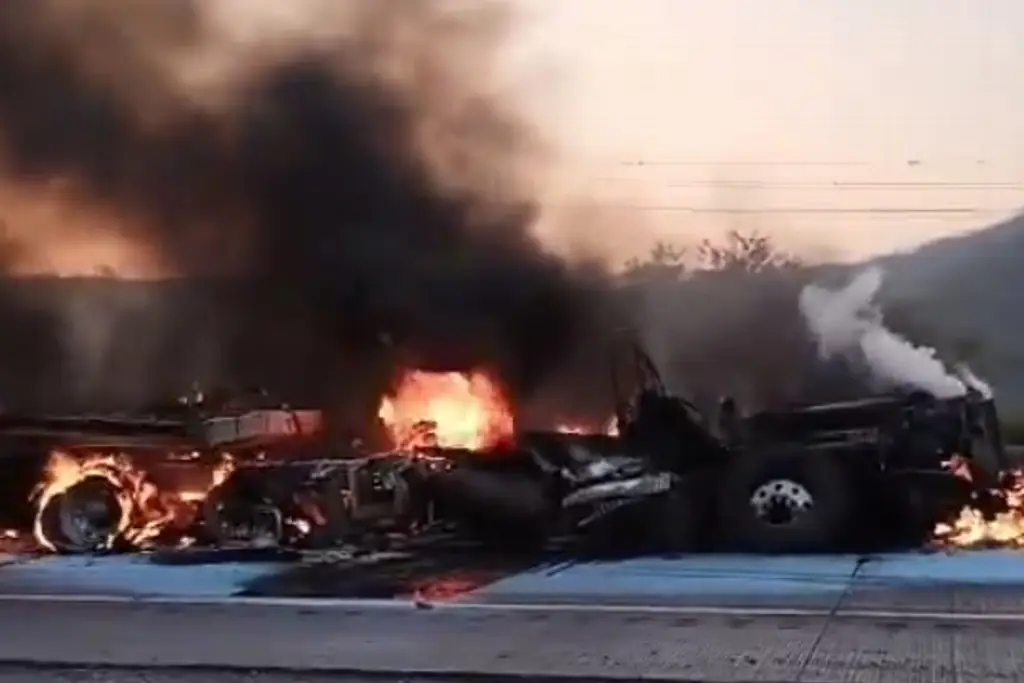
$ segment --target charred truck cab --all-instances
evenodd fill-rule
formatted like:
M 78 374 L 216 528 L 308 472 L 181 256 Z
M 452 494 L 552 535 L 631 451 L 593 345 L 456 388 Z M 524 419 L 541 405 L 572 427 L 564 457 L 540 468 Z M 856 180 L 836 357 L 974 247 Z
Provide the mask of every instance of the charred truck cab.
M 895 393 L 856 401 L 803 406 L 743 416 L 733 401 L 724 401 L 717 425 L 711 425 L 690 401 L 667 392 L 650 358 L 635 344 L 625 354 L 632 377 L 629 392 L 616 380 L 617 393 L 631 397 L 617 402 L 617 436 L 532 433 L 521 435 L 519 446 L 535 467 L 533 473 L 460 469 L 456 473 L 463 510 L 471 510 L 479 533 L 481 519 L 500 518 L 506 531 L 489 536 L 507 540 L 509 528 L 573 535 L 583 548 L 661 551 L 716 549 L 768 553 L 827 552 L 856 545 L 923 541 L 934 527 L 968 503 L 985 509 L 986 497 L 1010 465 L 1001 441 L 995 406 L 991 398 L 973 390 L 955 398 L 939 399 L 921 392 Z
M 486 543 L 536 548 L 554 536 L 582 552 L 602 554 L 692 550 L 699 545 L 708 517 L 712 498 L 706 495 L 708 480 L 726 461 L 728 452 L 719 438 L 712 433 L 699 411 L 686 399 L 668 394 L 649 357 L 635 345 L 625 345 L 625 353 L 616 354 L 612 364 L 612 383 L 615 393 L 615 434 L 585 434 L 533 431 L 518 434 L 513 457 L 482 458 L 441 474 L 434 480 L 435 494 L 444 501 L 443 508 L 454 514 L 456 524 Z
M 733 546 L 751 551 L 788 552 L 828 550 L 860 543 L 921 541 L 940 522 L 967 504 L 986 505 L 985 495 L 998 485 L 999 473 L 1009 468 L 993 401 L 972 389 L 962 396 L 940 400 L 921 392 L 872 397 L 856 401 L 803 406 L 784 411 L 759 412 L 740 421 L 732 439 L 738 446 L 723 474 L 719 497 L 720 523 L 724 538 Z

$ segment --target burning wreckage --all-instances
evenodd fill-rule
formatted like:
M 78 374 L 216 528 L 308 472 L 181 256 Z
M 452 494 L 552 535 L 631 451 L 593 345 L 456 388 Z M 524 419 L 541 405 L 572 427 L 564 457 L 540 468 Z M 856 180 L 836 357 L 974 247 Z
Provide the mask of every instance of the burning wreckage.
M 28 531 L 42 549 L 58 552 L 80 552 L 118 548 L 143 548 L 171 543 L 188 544 L 198 539 L 191 535 L 204 500 L 238 467 L 271 454 L 285 458 L 314 442 L 321 429 L 320 411 L 285 409 L 257 393 L 221 401 L 198 394 L 136 414 L 70 415 L 53 416 L 0 413 L 0 451 L 3 455 L 6 500 L 24 500 L 28 506 L 9 506 L 1 511 L 6 528 Z
M 51 417 L 0 414 L 0 446 L 4 450 L 8 495 L 31 490 L 28 509 L 10 524 L 30 528 L 37 543 L 47 550 L 66 553 L 203 544 L 213 546 L 331 547 L 349 543 L 364 546 L 395 537 L 426 537 L 440 529 L 493 549 L 538 551 L 557 538 L 582 552 L 670 552 L 718 548 L 771 553 L 827 551 L 860 542 L 925 540 L 935 532 L 954 543 L 968 543 L 1010 527 L 1018 497 L 991 396 L 973 388 L 954 398 L 936 398 L 924 392 L 897 393 L 854 401 L 742 415 L 733 401 L 723 400 L 716 420 L 709 422 L 689 400 L 668 393 L 649 357 L 632 344 L 613 364 L 616 405 L 613 424 L 605 429 L 561 428 L 517 433 L 510 408 L 486 374 L 410 372 L 379 410 L 395 447 L 382 452 L 332 446 L 323 434 L 321 412 L 280 406 L 259 394 L 220 402 L 199 395 L 144 415 Z

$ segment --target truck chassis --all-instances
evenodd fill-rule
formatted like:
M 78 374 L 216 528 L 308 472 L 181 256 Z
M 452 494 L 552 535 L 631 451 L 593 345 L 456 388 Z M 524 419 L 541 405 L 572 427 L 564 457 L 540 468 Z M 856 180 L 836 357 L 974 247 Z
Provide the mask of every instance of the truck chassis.
M 396 535 L 413 536 L 443 527 L 488 548 L 534 552 L 556 539 L 569 540 L 579 553 L 674 552 L 715 549 L 778 553 L 834 551 L 862 543 L 919 541 L 963 505 L 998 510 L 1000 474 L 1010 470 L 992 399 L 975 391 L 942 400 L 917 392 L 899 392 L 858 401 L 807 406 L 743 415 L 730 400 L 724 401 L 716 421 L 708 420 L 690 401 L 667 392 L 650 358 L 634 343 L 612 364 L 617 435 L 521 432 L 513 443 L 485 453 L 436 448 L 370 453 L 336 450 L 320 435 L 320 413 L 270 405 L 186 406 L 173 416 L 40 418 L 0 415 L 0 440 L 16 452 L 47 452 L 51 449 L 132 451 L 154 472 L 189 471 L 229 450 L 237 456 L 232 473 L 196 501 L 189 526 L 177 533 L 210 546 L 257 545 L 293 547 L 378 547 Z M 55 498 L 42 518 L 64 553 L 119 547 L 138 548 L 119 532 L 117 492 L 95 478 Z

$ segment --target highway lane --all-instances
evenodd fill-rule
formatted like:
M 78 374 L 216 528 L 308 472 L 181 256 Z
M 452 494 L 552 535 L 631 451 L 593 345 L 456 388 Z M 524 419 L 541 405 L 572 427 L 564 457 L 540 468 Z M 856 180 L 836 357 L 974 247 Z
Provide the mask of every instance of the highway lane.
M 722 683 L 745 681 L 1017 681 L 1024 666 L 1016 655 L 1024 632 L 1024 553 L 1006 552 L 810 557 L 691 556 L 598 563 L 550 563 L 539 568 L 475 566 L 476 573 L 440 562 L 423 567 L 399 563 L 384 580 L 367 582 L 375 567 L 354 570 L 351 563 L 217 562 L 207 565 L 154 565 L 145 557 L 13 559 L 0 574 L 0 683 L 11 666 L 100 666 L 108 669 L 52 675 L 97 676 L 89 680 L 158 681 L 150 675 L 179 675 L 184 682 L 244 680 L 253 670 L 261 673 L 251 680 L 277 682 L 271 669 L 299 669 L 304 682 L 324 673 L 345 679 L 363 670 L 402 678 L 429 673 L 464 678 L 466 674 L 635 678 L 639 676 Z M 424 579 L 446 580 L 450 591 L 416 591 Z M 163 668 L 198 665 L 216 669 L 173 673 Z M 142 667 L 131 672 L 108 670 L 113 665 Z M 302 585 L 313 571 L 317 581 Z
M 315 674 L 358 675 L 366 673 L 389 674 L 392 680 L 406 680 L 421 675 L 515 677 L 545 680 L 558 676 L 589 680 L 656 678 L 720 683 L 802 681 L 1019 681 L 1019 644 L 1024 636 L 1024 617 L 996 619 L 964 618 L 958 615 L 772 614 L 558 610 L 447 607 L 435 609 L 270 604 L 97 603 L 7 600 L 0 608 L 0 661 L 8 666 L 191 667 L 214 672 L 279 671 L 307 680 Z
M 228 671 L 171 671 L 164 669 L 140 669 L 80 668 L 58 669 L 12 667 L 0 669 L 0 683 L 380 683 L 380 678 L 376 677 L 325 674 L 321 675 L 305 675 L 300 682 L 291 673 Z M 458 678 L 430 679 L 430 683 L 464 683 Z M 408 679 L 403 683 L 428 683 L 425 679 Z
M 1024 553 L 994 551 L 948 554 L 909 553 L 872 556 L 784 556 L 700 555 L 667 558 L 651 557 L 605 562 L 535 561 L 457 553 L 424 556 L 393 554 L 353 558 L 318 555 L 286 558 L 264 553 L 250 554 L 241 562 L 237 553 L 180 557 L 170 562 L 140 555 L 17 558 L 0 569 L 0 594 L 208 597 L 238 596 L 408 599 L 415 595 L 440 600 L 458 597 L 492 603 L 563 603 L 828 608 L 840 597 L 866 607 L 903 603 L 922 609 L 951 609 L 955 601 L 968 610 L 972 601 L 987 608 L 1018 609 L 1023 603 L 1006 599 L 1016 589 L 1024 590 Z M 998 594 L 998 599 L 983 600 L 985 592 Z
M 487 558 L 460 553 L 423 556 L 389 553 L 353 558 L 333 553 L 312 553 L 299 556 L 270 553 L 250 553 L 245 561 L 238 560 L 239 552 L 205 552 L 170 555 L 143 555 L 9 557 L 6 565 L 0 559 L 0 595 L 87 595 L 207 597 L 241 595 L 329 597 L 385 599 L 419 594 L 439 598 L 457 595 L 534 566 L 535 562 L 512 558 Z

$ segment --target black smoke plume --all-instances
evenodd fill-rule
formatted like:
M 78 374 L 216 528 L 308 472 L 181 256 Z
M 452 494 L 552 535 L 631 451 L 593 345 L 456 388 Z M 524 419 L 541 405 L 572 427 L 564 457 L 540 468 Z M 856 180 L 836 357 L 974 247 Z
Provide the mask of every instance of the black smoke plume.
M 221 385 L 260 383 L 299 401 L 371 401 L 400 364 L 445 368 L 495 367 L 516 394 L 528 394 L 546 381 L 590 336 L 606 283 L 601 271 L 578 268 L 546 253 L 530 232 L 538 211 L 530 185 L 540 137 L 499 92 L 489 65 L 502 40 L 507 17 L 492 4 L 415 0 L 364 0 L 333 4 L 286 3 L 296 26 L 269 39 L 232 37 L 264 3 L 169 0 L 108 1 L 8 0 L 0 5 L 0 158 L 6 183 L 33 185 L 58 183 L 65 199 L 115 210 L 121 220 L 108 229 L 148 249 L 180 282 L 130 285 L 145 292 L 97 337 L 85 380 L 77 341 L 53 340 L 40 316 L 51 304 L 26 304 L 14 284 L 3 297 L 33 323 L 10 321 L 46 341 L 32 343 L 37 358 L 0 374 L 0 392 L 48 401 L 142 401 L 198 380 Z M 79 308 L 84 324 L 106 317 L 113 294 Z M 12 355 L 19 343 L 8 340 L 0 352 Z

